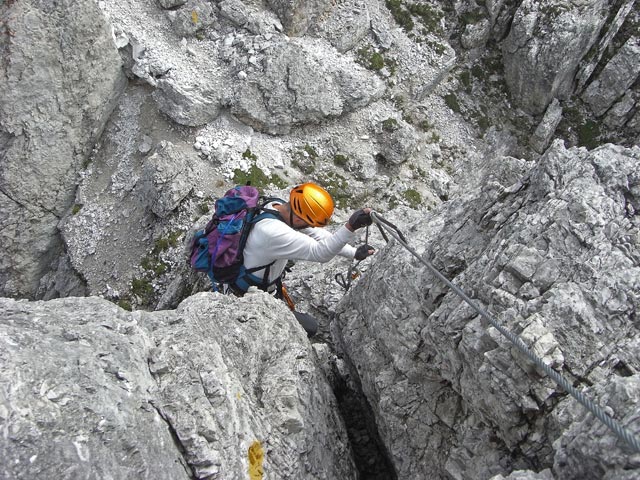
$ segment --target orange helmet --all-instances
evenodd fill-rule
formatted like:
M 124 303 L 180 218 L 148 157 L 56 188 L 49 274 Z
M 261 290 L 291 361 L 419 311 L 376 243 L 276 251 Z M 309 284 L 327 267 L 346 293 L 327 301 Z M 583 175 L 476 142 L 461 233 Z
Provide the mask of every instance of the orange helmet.
M 316 227 L 321 227 L 326 226 L 334 210 L 334 203 L 330 194 L 324 189 L 316 184 L 308 182 L 297 186 L 291 190 L 289 201 L 292 211 L 299 217 L 305 221 L 310 225 Z

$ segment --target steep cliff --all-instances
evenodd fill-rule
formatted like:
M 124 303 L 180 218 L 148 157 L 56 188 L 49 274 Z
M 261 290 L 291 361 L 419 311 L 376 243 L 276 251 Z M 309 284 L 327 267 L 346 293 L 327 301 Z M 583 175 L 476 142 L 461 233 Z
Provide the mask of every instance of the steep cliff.
M 639 434 L 637 402 L 640 396 L 638 310 L 640 298 L 639 239 L 640 148 L 628 149 L 607 145 L 591 151 L 564 148 L 558 141 L 533 168 L 516 159 L 500 158 L 487 163 L 482 186 L 440 208 L 434 215 L 406 230 L 424 257 L 492 313 L 504 327 L 519 335 L 545 363 L 562 372 L 573 384 L 591 396 L 617 420 Z M 486 478 L 513 470 L 553 468 L 549 478 L 632 478 L 639 468 L 631 449 L 551 381 L 499 333 L 396 242 L 382 251 L 373 266 L 338 307 L 333 331 L 362 382 L 362 388 L 375 413 L 379 430 L 400 478 Z
M 76 478 L 85 474 L 95 478 L 146 478 L 151 479 L 230 478 L 281 478 L 358 478 L 343 423 L 337 412 L 336 401 L 305 334 L 283 303 L 259 293 L 240 300 L 210 293 L 193 296 L 174 311 L 129 313 L 100 298 L 73 298 L 43 302 L 0 300 L 2 341 L 0 382 L 3 391 L 0 415 L 6 434 L 0 444 L 3 462 L 0 475 L 4 478 Z
M 85 296 L 92 298 L 33 303 L 2 300 L 3 425 L 7 427 L 2 446 L 5 476 L 22 478 L 72 476 L 94 465 L 96 477 L 257 478 L 261 458 L 265 478 L 567 478 L 635 478 L 639 461 L 612 434 L 523 358 L 394 242 L 387 247 L 373 228 L 368 238 L 381 252 L 358 267 L 362 273 L 347 297 L 334 279 L 350 269 L 344 260 L 325 265 L 296 265 L 286 280 L 299 309 L 318 316 L 321 328 L 312 350 L 283 306 L 260 295 L 246 299 L 194 294 L 210 288 L 205 277 L 189 270 L 186 258 L 191 232 L 209 219 L 215 198 L 232 185 L 250 181 L 268 195 L 286 197 L 291 186 L 311 179 L 327 188 L 336 202 L 335 227 L 354 209 L 367 204 L 396 223 L 423 255 L 522 338 L 543 358 L 637 434 L 638 252 L 639 37 L 640 13 L 636 0 L 460 0 L 456 1 L 362 0 L 323 1 L 95 0 L 46 2 L 7 0 L 0 7 L 0 241 L 5 253 L 0 264 L 0 296 L 32 299 Z
M 0 262 L 0 294 L 6 296 L 35 297 L 40 279 L 64 250 L 56 225 L 72 206 L 77 184 L 77 173 L 83 168 L 124 86 L 125 78 L 121 70 L 121 61 L 111 37 L 111 28 L 93 0 L 58 2 L 51 4 L 34 1 L 4 2 L 0 7 L 3 27 L 0 33 L 0 50 L 3 59 L 0 63 L 0 173 L 0 236 L 5 254 Z

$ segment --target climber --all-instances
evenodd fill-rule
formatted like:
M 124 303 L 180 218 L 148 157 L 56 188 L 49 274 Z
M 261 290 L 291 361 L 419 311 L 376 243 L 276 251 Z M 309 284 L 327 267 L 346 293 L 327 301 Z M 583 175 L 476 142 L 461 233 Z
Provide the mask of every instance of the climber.
M 238 279 L 236 285 L 244 290 L 253 284 L 266 291 L 277 291 L 276 296 L 283 297 L 281 278 L 289 260 L 304 260 L 325 263 L 337 255 L 352 259 L 361 260 L 373 254 L 375 249 L 368 245 L 362 245 L 356 249 L 347 243 L 355 238 L 354 231 L 371 224 L 370 208 L 356 210 L 345 224 L 332 234 L 321 228 L 327 225 L 334 210 L 334 203 L 332 197 L 325 189 L 314 183 L 305 183 L 291 189 L 288 202 L 276 199 L 265 205 L 265 210 L 276 212 L 279 218 L 266 218 L 256 223 L 249 234 L 244 250 L 244 266 L 246 270 L 262 266 L 262 269 L 248 273 Z M 294 311 L 295 316 L 311 338 L 317 331 L 317 321 L 309 315 Z

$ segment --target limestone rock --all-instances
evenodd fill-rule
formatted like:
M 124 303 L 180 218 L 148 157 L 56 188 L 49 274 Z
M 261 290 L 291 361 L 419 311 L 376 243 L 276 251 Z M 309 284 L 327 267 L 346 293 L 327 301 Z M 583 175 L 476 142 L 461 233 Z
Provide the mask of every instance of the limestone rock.
M 635 213 L 640 203 L 640 150 L 608 145 L 592 150 L 566 148 L 557 140 L 529 172 L 508 158 L 499 158 L 485 166 L 488 173 L 477 189 L 458 200 L 446 202 L 433 218 L 402 229 L 414 248 L 482 306 L 486 306 L 502 326 L 521 335 L 547 364 L 558 366 L 572 380 L 583 379 L 594 387 L 584 391 L 600 405 L 610 407 L 615 419 L 637 436 L 640 430 L 637 424 L 638 344 L 640 336 L 633 315 L 640 303 L 639 228 Z M 437 475 L 463 479 L 508 475 L 515 470 L 551 469 L 555 478 L 581 478 L 600 471 L 598 478 L 614 478 L 625 469 L 637 476 L 640 467 L 616 436 L 568 396 L 558 397 L 560 388 L 544 376 L 493 327 L 484 321 L 402 247 L 394 242 L 379 253 L 369 270 L 338 307 L 331 331 L 343 342 L 344 358 L 349 360 L 374 411 L 381 436 L 400 478 L 427 479 Z
M 508 36 L 503 43 L 503 59 L 507 84 L 516 103 L 529 113 L 536 114 L 542 113 L 554 97 L 561 99 L 566 98 L 572 91 L 574 77 L 579 63 L 597 39 L 598 34 L 606 19 L 606 3 L 602 0 L 589 0 L 568 3 L 558 0 L 543 2 L 524 0 L 517 10 Z
M 157 89 L 154 93 L 154 97 L 160 109 L 176 122 L 182 125 L 193 126 L 203 125 L 215 119 L 219 115 L 221 94 L 217 82 L 221 79 L 202 77 L 192 78 L 184 82 L 171 78 L 163 78 L 156 82 Z
M 611 107 L 607 113 L 604 121 L 606 125 L 612 128 L 618 128 L 622 126 L 630 120 L 629 116 L 634 113 L 634 108 L 637 103 L 632 92 L 627 91 L 624 96 Z
M 531 471 L 519 470 L 512 472 L 508 476 L 498 475 L 494 476 L 489 480 L 554 480 L 553 474 L 552 474 L 550 469 L 546 469 L 538 473 L 536 473 Z
M 111 31 L 95 2 L 90 0 L 56 2 L 52 4 L 27 0 L 19 2 L 5 2 L 0 9 L 8 34 L 0 35 L 0 49 L 5 60 L 0 67 L 0 156 L 2 160 L 0 206 L 0 239 L 4 254 L 0 263 L 0 296 L 32 297 L 50 264 L 62 251 L 62 244 L 56 230 L 59 219 L 73 202 L 77 172 L 88 157 L 114 106 L 125 79 L 120 67 L 121 61 L 113 42 Z
M 571 418 L 572 424 L 554 444 L 556 451 L 553 470 L 557 478 L 585 478 L 593 475 L 593 472 L 604 472 L 604 478 L 631 479 L 638 476 L 640 468 L 637 461 L 633 461 L 626 443 L 612 436 L 606 431 L 604 426 L 575 401 L 571 401 L 559 415 Z M 628 426 L 637 416 L 637 412 L 629 411 L 628 404 L 640 402 L 640 374 L 630 376 L 622 371 L 621 376 L 613 376 L 609 381 L 600 383 L 594 388 L 587 389 L 587 393 L 617 421 Z M 632 434 L 638 435 L 638 429 L 631 430 Z M 604 456 L 601 452 L 608 452 Z
M 461 37 L 461 43 L 464 48 L 469 49 L 484 46 L 490 36 L 491 30 L 491 25 L 489 19 L 483 19 L 475 23 L 470 23 L 466 25 Z
M 321 16 L 335 6 L 328 0 L 267 0 L 268 5 L 278 16 L 284 28 L 284 32 L 290 36 L 303 36 L 312 25 L 319 20 Z
M 606 31 L 602 33 L 595 50 L 595 54 L 585 58 L 576 75 L 577 84 L 576 91 L 583 91 L 585 86 L 604 55 L 609 51 L 612 42 L 625 22 L 628 18 L 633 21 L 629 14 L 634 11 L 635 0 L 623 0 L 613 18 L 608 21 L 606 26 Z
M 615 101 L 622 97 L 627 89 L 634 83 L 640 74 L 640 38 L 636 38 L 632 37 L 624 44 L 607 64 L 597 77 L 587 88 L 582 97 L 590 106 L 597 116 L 601 116 L 613 105 Z
M 384 85 L 376 76 L 345 57 L 341 56 L 325 43 L 300 39 L 282 43 L 267 49 L 264 60 L 264 71 L 257 71 L 249 77 L 248 81 L 237 84 L 232 106 L 232 112 L 245 123 L 264 131 L 274 133 L 282 133 L 288 131 L 292 126 L 307 123 L 316 123 L 363 107 L 381 96 L 384 91 Z M 332 61 L 327 61 L 330 54 Z
M 328 14 L 320 18 L 317 23 L 310 28 L 309 33 L 324 38 L 340 52 L 343 53 L 352 49 L 366 36 L 370 28 L 370 18 L 367 3 L 363 0 L 350 0 L 337 3 L 329 10 Z
M 196 35 L 196 33 L 213 24 L 215 20 L 214 11 L 210 3 L 203 0 L 189 0 L 183 7 L 175 11 L 170 12 L 172 26 L 179 37 L 187 37 Z
M 221 16 L 231 21 L 235 26 L 242 26 L 246 24 L 249 18 L 251 13 L 248 7 L 241 0 L 225 0 L 219 3 L 220 13 Z
M 552 138 L 559 123 L 562 119 L 562 107 L 557 99 L 554 98 L 553 100 L 547 108 L 541 121 L 530 140 L 530 144 L 533 149 L 539 153 L 542 153 L 548 146 Z
M 158 0 L 158 2 L 162 8 L 167 9 L 173 9 L 171 8 L 179 7 L 187 3 L 188 0 Z
M 383 130 L 379 136 L 380 154 L 384 158 L 384 162 L 389 164 L 398 165 L 405 162 L 416 150 L 418 146 L 418 135 L 414 127 L 402 120 L 397 123 L 397 127 L 392 129 L 392 131 Z
M 192 162 L 169 142 L 164 142 L 160 149 L 147 160 L 140 180 L 142 197 L 154 214 L 162 218 L 167 217 L 189 193 L 193 187 L 193 172 L 191 166 Z
M 2 342 L 1 357 L 3 366 L 0 381 L 7 394 L 4 398 L 2 410 L 3 423 L 15 433 L 2 439 L 3 463 L 0 476 L 17 479 L 74 476 L 90 470 L 100 476 L 131 477 L 146 471 L 146 478 L 183 479 L 191 478 L 182 456 L 175 446 L 170 427 L 160 411 L 161 403 L 156 400 L 158 388 L 148 369 L 147 360 L 152 340 L 130 315 L 105 300 L 93 299 L 70 299 L 31 303 L 0 299 Z
M 185 192 L 204 192 L 209 195 L 215 183 L 211 165 L 200 158 L 193 148 L 191 139 L 184 139 L 173 122 L 159 111 L 152 97 L 152 88 L 142 83 L 136 83 L 125 89 L 95 151 L 88 169 L 83 172 L 76 194 L 75 205 L 59 225 L 65 244 L 65 251 L 73 267 L 86 283 L 87 295 L 103 295 L 116 301 L 131 288 L 131 279 L 140 277 L 147 270 L 141 271 L 141 265 L 161 238 L 175 237 L 179 231 L 186 231 L 190 225 L 176 220 L 183 205 Z M 156 253 L 151 256 L 171 266 L 167 270 L 175 270 L 174 263 L 164 250 L 160 259 Z M 147 155 L 140 151 L 140 144 L 156 145 Z M 165 282 L 153 275 L 154 288 L 160 288 Z M 170 132 L 171 142 L 167 142 L 162 132 Z M 54 290 L 62 291 L 49 281 Z M 162 165 L 162 171 L 156 171 L 157 165 Z M 194 194 L 187 195 L 187 202 Z M 164 216 L 160 218 L 153 210 Z
M 0 382 L 5 393 L 0 415 L 11 434 L 1 437 L 0 446 L 4 460 L 0 469 L 2 478 L 60 478 L 89 471 L 101 476 L 172 479 L 203 478 L 246 478 L 250 467 L 261 468 L 275 478 L 357 478 L 346 433 L 337 412 L 335 400 L 304 332 L 283 303 L 261 293 L 242 299 L 209 293 L 197 295 L 182 303 L 176 311 L 128 313 L 109 302 L 95 298 L 74 298 L 31 303 L 0 299 L 0 357 L 3 366 Z

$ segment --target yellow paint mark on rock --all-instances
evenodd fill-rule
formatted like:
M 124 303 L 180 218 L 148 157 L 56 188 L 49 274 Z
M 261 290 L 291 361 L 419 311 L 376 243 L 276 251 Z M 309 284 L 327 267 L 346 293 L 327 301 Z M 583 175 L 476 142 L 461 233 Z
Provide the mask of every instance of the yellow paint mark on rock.
M 242 397 L 242 393 L 240 392 L 238 392 L 236 396 L 239 401 Z
M 198 22 L 198 13 L 196 11 L 192 11 L 191 16 L 192 22 L 195 24 L 199 23 Z
M 249 472 L 250 480 L 262 480 L 263 476 L 263 468 L 264 452 L 260 442 L 255 440 L 248 450 Z

